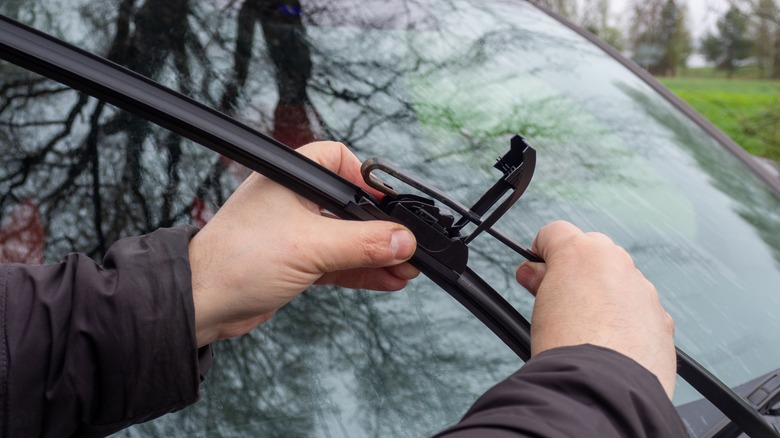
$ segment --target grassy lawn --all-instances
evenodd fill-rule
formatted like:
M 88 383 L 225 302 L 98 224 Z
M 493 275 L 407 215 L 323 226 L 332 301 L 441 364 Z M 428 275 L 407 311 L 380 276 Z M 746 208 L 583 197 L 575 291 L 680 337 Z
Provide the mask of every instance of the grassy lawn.
M 780 161 L 780 81 L 756 80 L 738 78 L 730 79 L 704 71 L 694 76 L 680 76 L 673 78 L 657 78 L 665 85 L 707 118 L 752 154 Z

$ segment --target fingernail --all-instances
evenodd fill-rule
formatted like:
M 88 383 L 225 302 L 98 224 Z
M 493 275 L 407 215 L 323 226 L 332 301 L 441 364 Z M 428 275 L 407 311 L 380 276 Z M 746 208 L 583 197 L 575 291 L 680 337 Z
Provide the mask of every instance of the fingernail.
M 516 272 L 516 278 L 519 283 L 523 285 L 530 284 L 534 279 L 536 275 L 536 272 L 529 264 L 523 263 L 518 268 Z
M 412 233 L 407 230 L 395 230 L 391 237 L 391 245 L 395 258 L 399 260 L 405 260 L 409 258 L 413 255 L 415 248 L 415 239 Z

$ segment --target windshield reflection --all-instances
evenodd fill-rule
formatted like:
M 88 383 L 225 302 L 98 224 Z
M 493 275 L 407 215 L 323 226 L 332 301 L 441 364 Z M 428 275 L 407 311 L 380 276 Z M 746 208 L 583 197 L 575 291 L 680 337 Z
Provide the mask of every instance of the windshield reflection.
M 677 323 L 678 344 L 733 385 L 779 367 L 776 284 L 780 284 L 780 208 L 778 200 L 731 156 L 629 72 L 592 45 L 525 3 L 498 1 L 428 1 L 112 0 L 86 2 L 36 1 L 0 3 L 0 11 L 101 55 L 233 116 L 295 148 L 318 138 L 344 141 L 363 158 L 382 155 L 443 189 L 469 206 L 494 182 L 493 159 L 506 152 L 511 135 L 523 133 L 538 151 L 537 173 L 529 191 L 499 225 L 518 241 L 530 243 L 538 227 L 554 219 L 568 219 L 584 229 L 604 231 L 629 250 L 658 289 Z M 217 345 L 217 362 L 205 384 L 201 402 L 182 412 L 129 430 L 126 435 L 172 435 L 371 436 L 428 435 L 457 420 L 478 394 L 518 367 L 518 359 L 485 328 L 431 283 L 422 279 L 402 293 L 382 294 L 315 288 L 250 335 Z M 248 172 L 244 168 L 135 117 L 5 63 L 0 63 L 0 161 L 0 255 L 4 260 L 41 263 L 77 250 L 99 259 L 116 239 L 186 222 L 205 223 Z M 518 259 L 499 243 L 483 237 L 472 245 L 471 266 L 528 316 L 532 300 L 512 279 Z M 683 388 L 676 399 L 684 402 L 696 395 Z

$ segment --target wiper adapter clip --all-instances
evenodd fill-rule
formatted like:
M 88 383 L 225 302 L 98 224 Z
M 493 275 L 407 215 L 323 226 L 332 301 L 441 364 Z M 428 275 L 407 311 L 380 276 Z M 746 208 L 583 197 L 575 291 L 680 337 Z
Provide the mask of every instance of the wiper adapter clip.
M 366 183 L 385 195 L 378 205 L 384 212 L 409 228 L 415 234 L 418 244 L 443 264 L 459 274 L 465 271 L 468 260 L 468 244 L 483 231 L 492 235 L 530 261 L 543 262 L 540 257 L 512 241 L 493 226 L 521 196 L 530 183 L 535 168 L 536 152 L 521 136 L 516 135 L 511 139 L 509 151 L 498 159 L 494 167 L 502 172 L 502 177 L 470 208 L 449 197 L 442 191 L 401 170 L 383 159 L 373 158 L 366 160 L 361 167 L 361 172 Z M 371 173 L 376 170 L 380 170 L 433 198 L 410 194 L 401 194 Z M 481 218 L 510 190 L 510 195 L 485 219 Z M 434 200 L 438 200 L 461 216 L 457 222 L 450 210 L 436 206 Z M 469 223 L 476 225 L 475 229 L 466 236 L 461 235 L 462 228 Z
M 459 274 L 463 273 L 468 263 L 468 247 L 461 236 L 458 230 L 453 228 L 454 222 L 454 217 L 448 210 L 437 207 L 433 200 L 420 196 L 409 194 L 403 194 L 394 198 L 387 196 L 379 203 L 379 207 L 394 219 L 406 226 L 410 229 L 415 236 L 418 245 L 441 263 Z

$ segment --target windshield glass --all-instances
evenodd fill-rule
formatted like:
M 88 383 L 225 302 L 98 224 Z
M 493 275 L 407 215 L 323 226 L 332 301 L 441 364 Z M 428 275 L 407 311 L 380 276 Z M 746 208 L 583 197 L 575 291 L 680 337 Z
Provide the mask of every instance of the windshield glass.
M 497 225 L 516 240 L 529 246 L 540 225 L 565 218 L 584 229 L 604 232 L 628 250 L 657 289 L 675 321 L 677 344 L 731 386 L 780 367 L 780 295 L 780 202 L 750 170 L 640 79 L 588 41 L 527 3 L 511 1 L 265 1 L 109 0 L 91 1 L 40 0 L 2 3 L 1 12 L 132 69 L 187 94 L 295 147 L 318 138 L 345 141 L 361 158 L 386 157 L 470 206 L 498 177 L 493 161 L 508 149 L 510 136 L 520 132 L 537 150 L 537 172 L 524 197 Z M 128 434 L 157 435 L 387 436 L 428 435 L 457 420 L 480 393 L 519 367 L 520 361 L 493 334 L 431 282 L 421 278 L 401 293 L 385 294 L 314 288 L 250 335 L 216 345 L 216 363 L 204 385 L 201 402 L 181 413 L 133 428 Z M 247 172 L 201 147 L 76 92 L 2 62 L 0 81 L 0 198 L 2 255 L 5 261 L 51 262 L 74 250 L 99 258 L 115 239 L 185 222 L 205 223 Z M 519 257 L 485 235 L 473 243 L 469 265 L 528 317 L 532 298 L 513 281 Z M 692 389 L 679 383 L 675 403 L 700 397 Z

